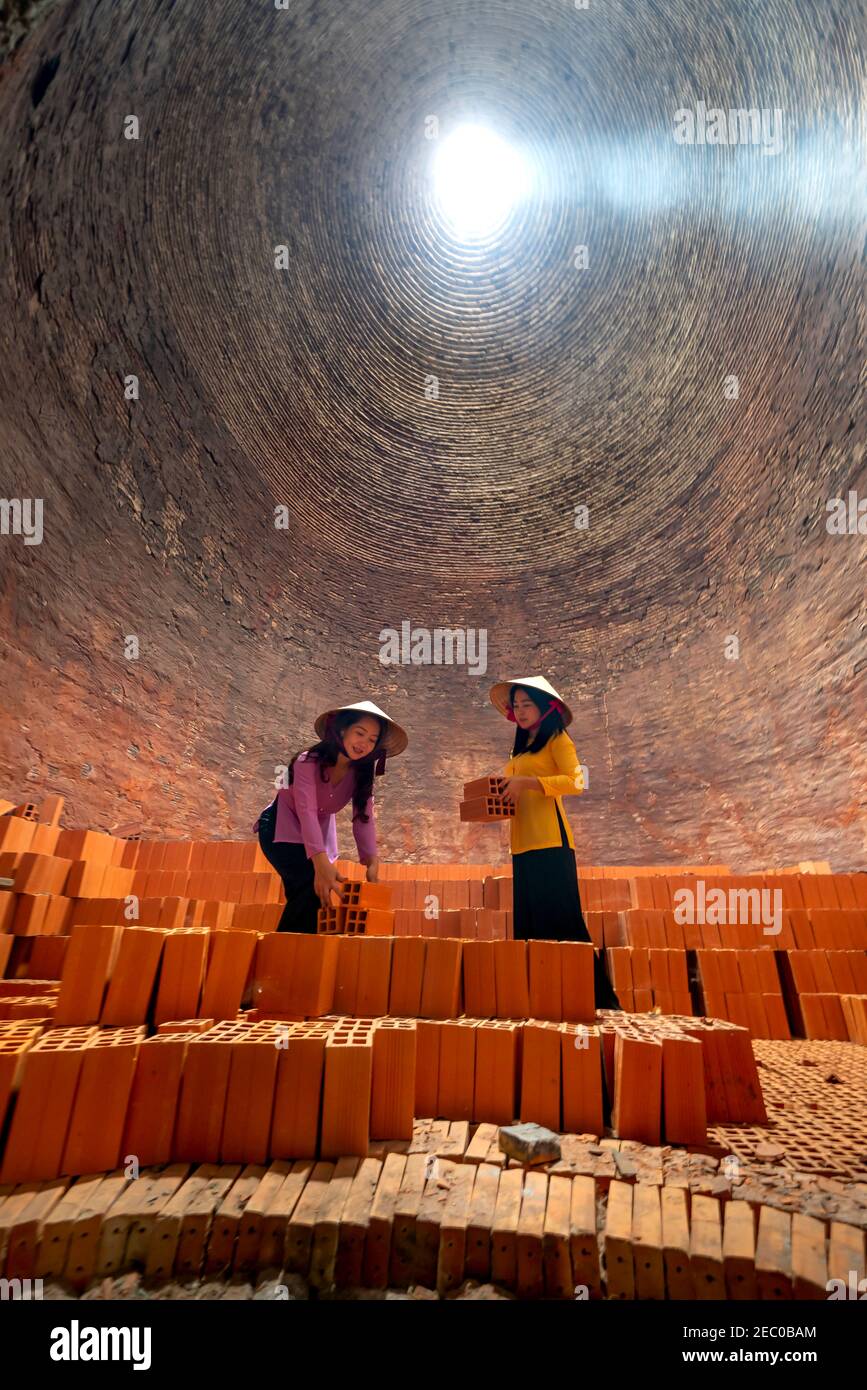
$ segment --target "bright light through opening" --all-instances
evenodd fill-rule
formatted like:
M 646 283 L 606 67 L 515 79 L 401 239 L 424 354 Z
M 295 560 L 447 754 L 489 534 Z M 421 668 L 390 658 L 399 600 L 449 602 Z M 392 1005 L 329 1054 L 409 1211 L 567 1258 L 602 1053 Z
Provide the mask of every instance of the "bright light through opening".
M 481 126 L 463 125 L 441 140 L 433 160 L 433 183 L 436 200 L 444 217 L 457 235 L 464 239 L 481 239 L 489 236 L 502 225 L 515 203 L 527 194 L 530 184 L 529 169 L 523 157 L 493 132 Z

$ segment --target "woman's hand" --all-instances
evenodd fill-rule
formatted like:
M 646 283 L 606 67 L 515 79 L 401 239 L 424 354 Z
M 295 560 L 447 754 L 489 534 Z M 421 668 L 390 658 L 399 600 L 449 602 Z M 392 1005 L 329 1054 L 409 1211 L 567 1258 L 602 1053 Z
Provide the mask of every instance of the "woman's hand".
M 314 889 L 323 908 L 339 905 L 340 895 L 339 884 L 345 882 L 345 876 L 341 875 L 329 860 L 326 853 L 314 855 L 315 872 L 314 877 Z M 332 894 L 337 896 L 337 905 L 332 901 Z
M 367 881 L 374 883 L 379 881 L 379 857 L 374 857 L 366 861 L 366 873 Z
M 502 779 L 504 788 L 503 795 L 508 802 L 517 805 L 523 793 L 531 789 L 540 790 L 538 778 L 526 776 L 517 776 Z

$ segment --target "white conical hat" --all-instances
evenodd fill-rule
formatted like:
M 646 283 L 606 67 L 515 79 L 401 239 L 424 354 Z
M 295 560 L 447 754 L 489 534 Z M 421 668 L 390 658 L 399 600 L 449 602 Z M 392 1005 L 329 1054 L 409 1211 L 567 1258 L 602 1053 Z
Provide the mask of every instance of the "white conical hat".
M 404 729 L 394 721 L 381 709 L 371 701 L 365 700 L 328 709 L 319 715 L 314 724 L 314 728 L 320 740 L 324 735 L 328 720 L 331 716 L 340 712 L 354 711 L 375 716 L 385 721 L 386 725 L 382 740 L 378 747 L 379 752 L 385 751 L 390 757 L 397 756 L 405 750 L 408 744 L 408 737 Z
M 506 715 L 510 708 L 509 701 L 509 693 L 512 687 L 517 686 L 532 689 L 559 701 L 563 708 L 562 715 L 564 726 L 570 724 L 573 718 L 572 712 L 563 698 L 549 682 L 545 677 L 536 675 L 524 678 L 516 678 L 496 683 L 490 690 L 491 701 L 501 714 Z

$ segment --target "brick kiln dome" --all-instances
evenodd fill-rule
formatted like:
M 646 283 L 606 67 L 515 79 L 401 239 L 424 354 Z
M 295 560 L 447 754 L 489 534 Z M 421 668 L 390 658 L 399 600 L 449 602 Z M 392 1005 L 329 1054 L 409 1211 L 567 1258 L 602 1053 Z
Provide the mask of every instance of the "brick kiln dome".
M 246 834 L 274 779 L 325 704 L 369 694 L 410 730 L 411 746 L 383 792 L 384 848 L 393 857 L 490 859 L 498 831 L 458 823 L 460 784 L 503 766 L 509 734 L 486 700 L 489 683 L 512 669 L 544 670 L 569 702 L 590 792 L 570 808 L 581 861 L 619 863 L 719 860 L 742 866 L 827 858 L 841 870 L 865 859 L 864 538 L 827 531 L 828 499 L 867 495 L 859 380 L 864 332 L 857 172 L 859 71 L 856 13 L 841 0 L 816 9 L 765 0 L 746 22 L 741 6 L 641 6 L 401 0 L 295 0 L 287 9 L 214 0 L 206 6 L 94 5 L 48 8 L 6 62 L 0 100 L 8 254 L 0 288 L 5 495 L 44 499 L 45 537 L 38 547 L 3 538 L 4 687 L 3 785 L 48 782 L 67 797 L 70 823 L 180 833 Z M 430 180 L 435 150 L 464 123 L 482 124 L 521 156 L 530 184 L 493 229 L 471 238 L 456 231 Z M 486 664 L 381 664 L 381 631 L 402 626 L 486 631 Z M 730 109 L 756 103 L 755 127 Z

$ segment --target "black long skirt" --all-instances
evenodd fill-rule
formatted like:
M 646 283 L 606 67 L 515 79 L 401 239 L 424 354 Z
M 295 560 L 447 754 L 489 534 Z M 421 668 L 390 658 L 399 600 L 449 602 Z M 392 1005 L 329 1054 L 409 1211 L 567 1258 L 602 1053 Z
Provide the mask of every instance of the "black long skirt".
M 514 938 L 523 940 L 592 941 L 583 916 L 580 899 L 575 852 L 569 845 L 559 809 L 555 807 L 561 832 L 561 846 L 544 849 L 526 851 L 513 855 L 513 900 Z M 604 954 L 594 950 L 594 989 L 596 1008 L 622 1008 L 607 972 Z
M 321 904 L 314 890 L 315 870 L 303 844 L 274 842 L 276 819 L 276 806 L 273 802 L 262 814 L 259 822 L 258 837 L 263 853 L 281 877 L 286 899 L 286 903 L 277 928 L 277 932 L 290 932 L 317 933 L 317 913 Z

